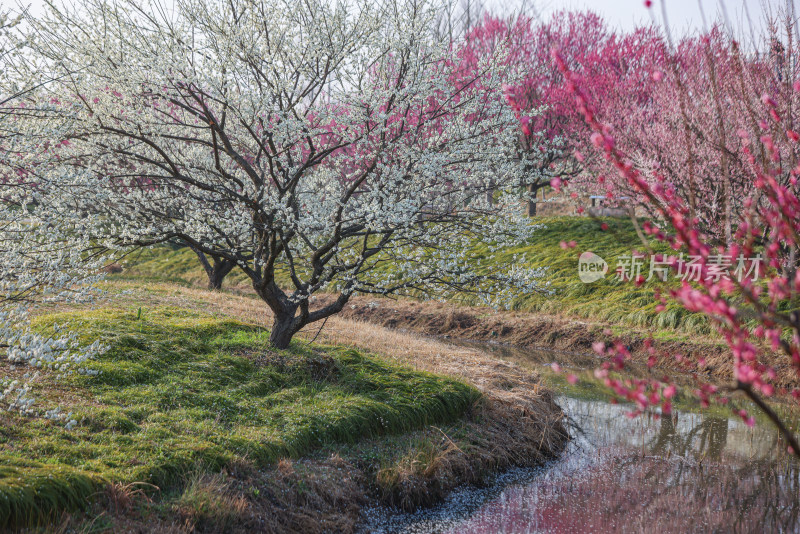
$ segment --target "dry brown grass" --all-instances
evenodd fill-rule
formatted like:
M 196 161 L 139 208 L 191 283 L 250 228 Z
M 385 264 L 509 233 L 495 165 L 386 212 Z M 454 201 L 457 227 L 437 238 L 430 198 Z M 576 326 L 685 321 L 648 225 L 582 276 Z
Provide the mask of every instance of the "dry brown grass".
M 241 492 L 236 490 L 231 481 L 223 474 L 198 473 L 190 478 L 185 486 L 182 494 L 173 507 L 184 529 L 193 532 L 229 532 L 241 524 L 241 520 L 248 510 L 249 506 L 249 501 Z
M 441 500 L 456 487 L 463 484 L 482 484 L 495 473 L 516 466 L 535 466 L 555 457 L 563 448 L 566 442 L 566 433 L 562 423 L 562 412 L 544 395 L 537 402 L 530 399 L 520 402 L 519 396 L 507 401 L 489 393 L 468 417 L 465 431 L 470 439 L 465 443 L 455 441 L 440 428 L 427 429 L 429 447 L 415 449 L 395 463 L 378 471 L 375 475 L 378 497 L 381 502 L 409 511 Z
M 84 534 L 104 532 L 127 534 L 264 533 L 269 534 L 296 533 L 346 533 L 355 531 L 360 519 L 361 508 L 367 501 L 362 473 L 337 455 L 326 458 L 316 458 L 293 461 L 286 458 L 266 470 L 257 470 L 250 466 L 237 466 L 219 473 L 190 473 L 178 496 L 167 499 L 151 498 L 133 485 L 113 487 L 103 493 L 86 514 L 64 514 L 59 523 L 48 528 L 23 530 L 19 534 L 49 533 L 62 534 Z
M 144 501 L 149 503 L 153 502 L 149 494 L 159 489 L 154 485 L 142 482 L 127 483 L 129 484 L 116 483 L 112 483 L 105 487 L 103 497 L 110 512 L 118 514 L 122 514 L 130 512 L 134 507 Z
M 351 464 L 335 454 L 323 459 L 285 460 L 268 472 L 269 483 L 266 487 L 270 499 L 258 499 L 257 515 L 265 518 L 263 532 L 353 532 L 358 524 L 362 507 L 367 501 L 363 474 Z

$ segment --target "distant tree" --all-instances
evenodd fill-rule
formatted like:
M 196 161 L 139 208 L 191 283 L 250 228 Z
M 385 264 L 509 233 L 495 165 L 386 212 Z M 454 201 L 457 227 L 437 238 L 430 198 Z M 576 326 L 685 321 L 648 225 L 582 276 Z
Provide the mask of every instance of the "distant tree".
M 517 155 L 524 168 L 523 172 L 527 214 L 535 217 L 537 210 L 537 198 L 539 191 L 551 187 L 559 189 L 561 183 L 578 175 L 584 167 L 575 159 L 574 154 L 587 130 L 573 103 L 572 98 L 564 86 L 562 77 L 553 64 L 551 50 L 557 43 L 564 43 L 564 54 L 569 54 L 571 63 L 598 73 L 605 71 L 602 53 L 612 35 L 598 16 L 592 13 L 557 12 L 546 24 L 524 14 L 504 19 L 488 15 L 466 35 L 466 44 L 461 51 L 461 68 L 468 72 L 475 72 L 483 58 L 501 55 L 505 65 L 504 80 L 506 97 L 519 119 Z
M 221 289 L 224 278 L 237 266 L 235 261 L 213 253 L 206 253 L 194 246 L 190 246 L 197 256 L 208 278 L 208 289 L 213 290 L 217 290 Z
M 78 8 L 51 6 L 44 17 L 26 21 L 44 70 L 59 81 L 47 89 L 62 102 L 76 127 L 66 135 L 52 172 L 80 169 L 62 188 L 75 208 L 96 214 L 88 228 L 105 246 L 116 247 L 178 239 L 208 257 L 236 264 L 274 314 L 271 345 L 283 349 L 303 326 L 340 312 L 354 293 L 383 294 L 412 290 L 428 292 L 473 291 L 495 305 L 536 287 L 537 273 L 511 266 L 497 271 L 484 251 L 528 237 L 535 227 L 518 216 L 511 190 L 520 183 L 521 169 L 514 157 L 514 115 L 502 98 L 499 60 L 486 56 L 473 77 L 457 75 L 458 53 L 431 37 L 430 27 L 440 5 L 424 1 L 389 1 L 177 0 L 172 6 L 89 0 Z M 337 291 L 336 299 L 315 307 L 313 295 L 322 290 Z M 501 198 L 497 204 L 484 201 L 490 186 Z

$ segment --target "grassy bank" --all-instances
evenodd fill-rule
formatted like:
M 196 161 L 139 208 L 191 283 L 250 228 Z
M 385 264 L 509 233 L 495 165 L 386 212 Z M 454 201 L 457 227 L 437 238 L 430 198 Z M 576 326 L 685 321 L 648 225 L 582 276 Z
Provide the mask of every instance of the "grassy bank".
M 36 326 L 46 332 L 54 323 L 77 332 L 85 343 L 100 339 L 109 349 L 92 364 L 101 374 L 52 381 L 46 372 L 35 382 L 38 405 L 72 411 L 79 424 L 69 432 L 60 423 L 3 414 L 0 438 L 0 526 L 36 524 L 95 531 L 145 530 L 188 531 L 265 531 L 352 530 L 358 521 L 360 506 L 373 499 L 410 508 L 436 500 L 455 484 L 477 480 L 499 467 L 538 463 L 556 451 L 565 436 L 543 434 L 559 425 L 552 400 L 541 403 L 546 412 L 524 414 L 533 423 L 524 433 L 512 436 L 521 409 L 493 402 L 464 381 L 418 370 L 355 348 L 297 342 L 287 351 L 270 351 L 266 346 L 268 332 L 258 324 L 244 322 L 224 313 L 209 315 L 207 301 L 177 308 L 159 291 L 146 288 L 128 301 L 148 305 L 42 315 Z M 500 432 L 509 445 L 490 453 Z
M 72 432 L 43 420 L 9 421 L 1 429 L 3 474 L 0 483 L 0 524 L 21 523 L 58 508 L 69 508 L 92 491 L 93 482 L 146 482 L 162 488 L 173 486 L 188 469 L 218 471 L 222 466 L 247 460 L 262 467 L 284 457 L 297 458 L 318 446 L 416 430 L 426 425 L 451 423 L 473 405 L 479 395 L 475 389 L 451 379 L 392 366 L 351 349 L 297 347 L 286 353 L 265 352 L 265 332 L 235 321 L 217 319 L 177 309 L 163 308 L 136 315 L 136 311 L 103 311 L 65 314 L 41 318 L 40 323 L 54 322 L 78 331 L 85 342 L 102 339 L 110 349 L 92 365 L 101 373 L 96 377 L 72 378 L 44 394 L 71 412 L 80 423 Z
M 529 242 L 502 252 L 497 258 L 498 263 L 512 262 L 515 255 L 524 254 L 526 266 L 547 268 L 544 281 L 552 293 L 523 295 L 514 303 L 514 310 L 546 313 L 619 325 L 693 334 L 706 334 L 711 331 L 703 314 L 690 313 L 680 306 L 668 303 L 666 309 L 658 312 L 654 292 L 675 281 L 670 279 L 665 283 L 654 278 L 639 286 L 630 280 L 622 281 L 614 272 L 620 256 L 630 256 L 633 250 L 644 251 L 644 247 L 630 219 L 603 218 L 599 220 L 583 217 L 553 217 L 536 219 L 544 225 Z M 578 275 L 578 258 L 585 251 L 591 251 L 607 261 L 610 269 L 605 278 L 589 284 L 581 282 Z M 675 253 L 657 242 L 649 242 L 656 252 Z M 645 259 L 641 272 L 645 278 L 649 276 L 649 261 Z M 562 248 L 561 243 L 569 243 L 575 241 L 575 248 Z

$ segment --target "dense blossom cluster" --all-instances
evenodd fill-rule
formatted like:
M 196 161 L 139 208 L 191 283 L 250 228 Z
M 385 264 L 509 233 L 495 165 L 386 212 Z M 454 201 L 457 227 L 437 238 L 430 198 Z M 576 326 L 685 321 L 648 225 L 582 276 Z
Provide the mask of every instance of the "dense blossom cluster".
M 102 349 L 99 343 L 82 347 L 73 334 L 65 332 L 43 335 L 31 329 L 29 315 L 31 306 L 54 301 L 78 301 L 93 297 L 89 289 L 95 279 L 99 258 L 92 260 L 87 255 L 88 243 L 81 235 L 76 217 L 70 214 L 60 190 L 50 180 L 38 178 L 36 169 L 54 154 L 47 149 L 49 141 L 66 123 L 58 116 L 53 116 L 50 105 L 33 105 L 29 96 L 40 81 L 24 62 L 18 62 L 19 52 L 24 44 L 14 39 L 6 32 L 20 21 L 0 13 L 0 60 L 6 68 L 0 84 L 0 214 L 0 343 L 13 376 L 0 377 L 0 408 L 26 415 L 42 414 L 35 402 L 35 384 L 41 373 L 56 376 L 74 372 L 92 373 L 85 363 Z M 51 419 L 71 421 L 70 415 L 53 408 L 44 415 Z
M 551 186 L 557 189 L 563 181 L 577 176 L 582 168 L 573 155 L 586 129 L 576 114 L 570 97 L 563 85 L 560 73 L 553 68 L 550 52 L 553 42 L 568 43 L 568 51 L 585 67 L 599 70 L 605 58 L 598 48 L 602 47 L 607 33 L 603 28 L 601 19 L 590 13 L 558 12 L 547 24 L 540 24 L 533 18 L 523 15 L 509 21 L 489 15 L 465 36 L 465 44 L 460 51 L 462 69 L 468 72 L 474 70 L 482 58 L 502 50 L 505 67 L 503 85 L 505 96 L 520 124 L 517 150 L 519 158 L 524 162 L 528 186 L 528 215 L 536 215 L 536 198 L 538 190 Z
M 488 16 L 468 37 L 468 62 L 502 45 L 508 49 L 507 60 L 519 75 L 507 82 L 507 100 L 517 113 L 523 136 L 534 142 L 520 144 L 542 172 L 541 184 L 558 188 L 569 181 L 572 195 L 605 196 L 604 205 L 638 206 L 653 216 L 659 216 L 659 204 L 643 202 L 645 196 L 626 180 L 620 178 L 614 166 L 600 154 L 607 137 L 613 137 L 614 146 L 624 152 L 646 182 L 666 188 L 665 194 L 678 197 L 688 206 L 697 225 L 707 235 L 730 242 L 736 222 L 743 216 L 750 185 L 750 169 L 746 149 L 739 141 L 739 132 L 768 131 L 771 137 L 793 135 L 776 130 L 770 114 L 760 115 L 762 94 L 786 109 L 794 109 L 789 91 L 792 64 L 784 47 L 769 55 L 744 54 L 720 26 L 700 35 L 683 37 L 673 45 L 656 26 L 646 26 L 627 33 L 613 32 L 598 15 L 590 13 L 558 12 L 546 23 L 524 15 L 508 21 Z M 549 52 L 556 46 L 565 68 L 580 78 L 581 91 L 592 103 L 591 115 L 604 123 L 606 134 L 589 129 Z M 771 145 L 783 162 L 792 161 L 793 149 L 780 143 Z M 551 141 L 543 147 L 535 141 L 541 136 Z

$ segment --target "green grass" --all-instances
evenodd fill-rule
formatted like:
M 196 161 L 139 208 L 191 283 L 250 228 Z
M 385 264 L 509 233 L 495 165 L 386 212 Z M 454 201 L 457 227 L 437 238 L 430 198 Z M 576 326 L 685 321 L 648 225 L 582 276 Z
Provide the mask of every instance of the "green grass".
M 68 432 L 61 425 L 41 419 L 16 420 L 8 415 L 0 431 L 0 526 L 43 521 L 60 510 L 81 507 L 98 487 L 111 482 L 146 482 L 164 489 L 180 482 L 187 471 L 218 471 L 222 466 L 243 461 L 263 466 L 283 457 L 298 457 L 324 445 L 410 431 L 429 425 L 456 421 L 480 396 L 474 388 L 458 381 L 397 366 L 352 349 L 312 346 L 296 343 L 287 351 L 277 352 L 267 349 L 268 332 L 250 325 L 175 308 L 160 308 L 152 310 L 106 310 L 51 315 L 39 318 L 36 326 L 45 331 L 56 323 L 78 332 L 83 343 L 101 339 L 109 349 L 91 365 L 102 373 L 93 377 L 75 375 L 56 383 L 44 382 L 37 393 L 43 406 L 56 403 L 73 412 L 79 426 Z
M 599 220 L 582 217 L 553 217 L 536 219 L 544 225 L 529 242 L 497 254 L 496 264 L 509 264 L 515 255 L 524 254 L 526 266 L 546 268 L 547 273 L 542 281 L 549 283 L 550 294 L 537 294 L 521 295 L 513 304 L 514 310 L 542 312 L 633 327 L 652 328 L 660 330 L 674 330 L 694 334 L 708 334 L 711 330 L 703 314 L 691 313 L 675 303 L 668 303 L 665 310 L 658 312 L 655 290 L 665 291 L 667 285 L 676 285 L 674 272 L 665 284 L 654 278 L 638 287 L 631 281 L 621 281 L 613 274 L 620 256 L 629 255 L 634 249 L 647 255 L 630 219 L 603 218 Z M 585 251 L 593 252 L 606 260 L 610 268 L 604 279 L 588 284 L 581 282 L 578 276 L 578 257 Z M 675 253 L 660 243 L 650 242 L 656 253 Z M 575 248 L 561 249 L 560 242 L 576 241 Z M 646 257 L 641 272 L 646 278 L 649 274 L 649 261 Z M 605 224 L 609 227 L 603 231 L 601 224 Z
M 177 247 L 164 245 L 145 249 L 139 249 L 120 261 L 125 267 L 125 272 L 116 276 L 122 278 L 130 278 L 178 283 L 182 285 L 206 285 L 208 280 L 207 276 L 201 265 L 197 256 L 189 247 Z M 233 286 L 247 281 L 247 276 L 240 270 L 234 270 L 225 278 L 225 286 Z

